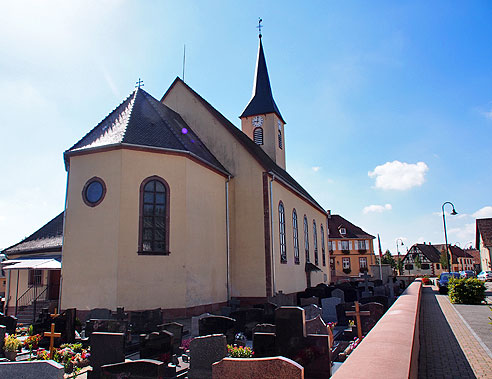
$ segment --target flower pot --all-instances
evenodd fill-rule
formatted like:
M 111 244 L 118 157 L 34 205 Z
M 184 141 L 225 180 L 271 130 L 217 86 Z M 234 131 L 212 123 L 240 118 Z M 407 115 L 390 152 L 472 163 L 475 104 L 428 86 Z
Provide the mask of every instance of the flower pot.
M 17 351 L 5 351 L 5 357 L 10 361 L 16 361 L 17 353 Z

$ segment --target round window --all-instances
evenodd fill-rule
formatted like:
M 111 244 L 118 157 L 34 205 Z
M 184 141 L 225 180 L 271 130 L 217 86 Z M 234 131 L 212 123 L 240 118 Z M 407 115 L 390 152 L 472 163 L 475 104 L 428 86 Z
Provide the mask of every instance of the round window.
M 106 189 L 104 182 L 102 179 L 95 177 L 89 180 L 85 185 L 82 194 L 83 199 L 85 203 L 89 206 L 93 207 L 101 203 L 105 195 Z

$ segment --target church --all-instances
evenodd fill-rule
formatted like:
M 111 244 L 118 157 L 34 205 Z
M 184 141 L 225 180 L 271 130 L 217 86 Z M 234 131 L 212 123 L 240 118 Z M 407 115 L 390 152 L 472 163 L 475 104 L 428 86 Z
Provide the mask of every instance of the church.
M 286 170 L 285 122 L 273 97 L 260 33 L 252 97 L 240 116 L 242 129 L 237 128 L 180 78 L 176 78 L 159 101 L 139 87 L 104 119 L 63 154 L 68 173 L 65 211 L 50 222 L 51 226 L 38 231 L 37 241 L 51 238 L 50 232 L 56 229 L 59 250 L 54 247 L 48 252 L 39 251 L 30 243 L 29 258 L 47 261 L 49 269 L 30 267 L 32 271 L 39 271 L 37 282 L 59 281 L 59 309 L 76 308 L 81 315 L 93 308 L 140 310 L 162 308 L 167 317 L 187 316 L 218 310 L 234 297 L 247 304 L 260 303 L 276 293 L 294 294 L 310 286 L 330 282 L 328 247 L 328 213 Z M 22 242 L 4 251 L 11 260 L 8 289 L 11 309 L 19 294 L 19 274 L 14 275 L 15 265 L 22 265 Z M 56 253 L 62 258 L 58 267 Z M 58 275 L 47 274 L 58 269 Z M 46 228 L 47 235 L 38 234 Z

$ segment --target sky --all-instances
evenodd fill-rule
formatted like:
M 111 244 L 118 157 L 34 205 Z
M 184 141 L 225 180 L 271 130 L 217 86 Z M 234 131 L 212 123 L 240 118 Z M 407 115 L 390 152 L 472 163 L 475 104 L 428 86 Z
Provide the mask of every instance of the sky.
M 380 234 L 382 247 L 395 253 L 397 239 L 404 241 L 400 253 L 418 242 L 444 243 L 442 204 L 451 201 L 459 215 L 450 217 L 451 206 L 446 205 L 448 242 L 465 248 L 475 243 L 475 218 L 492 217 L 492 64 L 492 25 L 490 18 L 492 3 L 486 1 L 354 1 L 338 2 L 316 1 L 107 1 L 0 1 L 0 248 L 6 248 L 32 233 L 64 209 L 67 176 L 62 154 L 97 124 L 133 91 L 137 79 L 142 78 L 145 90 L 159 100 L 177 75 L 182 77 L 184 44 L 186 48 L 185 81 L 238 127 L 239 116 L 251 97 L 258 42 L 257 20 L 263 18 L 263 44 L 275 100 L 287 124 L 285 129 L 287 169 L 325 209 L 341 215 L 374 236 Z

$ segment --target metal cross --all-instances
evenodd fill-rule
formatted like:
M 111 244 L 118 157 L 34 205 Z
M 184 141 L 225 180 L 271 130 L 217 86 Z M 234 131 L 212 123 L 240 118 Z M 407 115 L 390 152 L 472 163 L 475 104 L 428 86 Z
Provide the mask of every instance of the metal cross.
M 261 28 L 264 26 L 262 24 L 261 26 L 262 20 L 263 19 L 259 18 L 258 25 L 257 27 L 259 31 L 259 35 L 260 39 L 262 36 L 261 32 Z
M 137 82 L 136 81 L 136 85 L 135 88 L 139 88 L 143 86 L 144 86 L 144 85 L 143 81 L 139 78 Z

